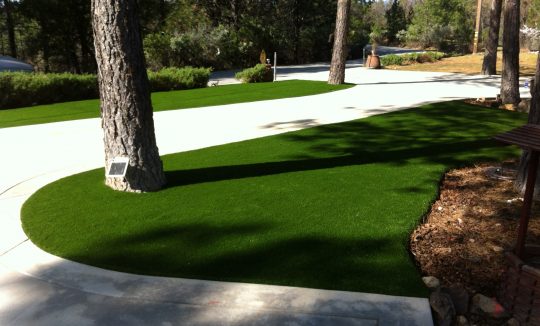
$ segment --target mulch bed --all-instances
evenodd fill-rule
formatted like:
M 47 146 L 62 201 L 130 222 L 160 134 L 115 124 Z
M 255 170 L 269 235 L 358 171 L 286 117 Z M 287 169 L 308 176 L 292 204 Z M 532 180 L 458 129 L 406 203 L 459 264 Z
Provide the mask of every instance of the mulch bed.
M 485 295 L 495 297 L 500 285 L 505 267 L 504 251 L 513 249 L 517 233 L 517 227 L 522 201 L 521 195 L 513 188 L 512 179 L 512 172 L 507 168 L 500 172 L 495 169 L 502 165 L 498 164 L 481 164 L 471 167 L 449 171 L 441 182 L 440 197 L 433 205 L 425 220 L 412 234 L 410 240 L 411 251 L 417 262 L 422 274 L 438 277 L 443 285 L 461 284 L 471 293 L 481 293 Z M 540 205 L 535 203 L 531 220 L 529 226 L 528 243 L 540 244 Z M 506 162 L 506 166 L 516 162 Z M 500 179 L 501 175 L 509 177 Z

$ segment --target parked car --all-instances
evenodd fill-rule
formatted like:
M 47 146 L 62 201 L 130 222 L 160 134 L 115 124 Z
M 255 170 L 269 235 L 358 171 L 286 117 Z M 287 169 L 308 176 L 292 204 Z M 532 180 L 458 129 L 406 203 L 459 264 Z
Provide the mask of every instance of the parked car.
M 29 64 L 23 62 L 11 57 L 7 56 L 0 56 L 0 72 L 6 72 L 4 71 L 15 72 L 33 72 L 34 70 L 33 66 Z

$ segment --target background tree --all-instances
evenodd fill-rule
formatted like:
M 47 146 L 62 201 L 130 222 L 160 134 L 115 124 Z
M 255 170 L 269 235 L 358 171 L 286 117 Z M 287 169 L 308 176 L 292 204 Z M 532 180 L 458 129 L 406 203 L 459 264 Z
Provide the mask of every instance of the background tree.
M 328 84 L 343 84 L 345 79 L 345 68 L 347 53 L 347 41 L 348 27 L 350 6 L 351 0 L 338 0 L 337 9 L 336 23 L 332 56 Z
M 334 29 L 337 0 L 315 0 L 311 1 L 289 0 L 270 1 L 244 0 L 227 1 L 223 0 L 138 0 L 140 11 L 138 15 L 141 23 L 141 34 L 144 40 L 145 53 L 150 69 L 158 69 L 168 65 L 181 66 L 190 65 L 212 67 L 217 70 L 244 67 L 255 64 L 262 48 L 269 54 L 278 51 L 280 64 L 306 63 L 331 60 L 332 40 Z M 7 0 L 13 5 L 18 57 L 34 65 L 37 71 L 58 72 L 95 72 L 96 68 L 90 20 L 90 0 Z M 356 57 L 360 56 L 372 27 L 364 22 L 370 19 L 370 8 L 378 3 L 385 5 L 382 1 L 359 0 L 352 3 L 356 13 L 360 14 L 355 19 L 356 27 L 350 30 L 351 41 Z M 3 8 L 4 0 L 0 0 L 0 53 L 9 54 L 5 12 Z
M 520 0 L 506 0 L 504 8 L 503 49 L 503 61 L 501 87 L 501 98 L 504 104 L 509 104 L 516 105 L 520 102 L 519 85 L 519 56 L 520 46 L 519 42 L 520 16 Z
M 475 7 L 473 2 L 466 0 L 456 0 L 452 1 L 444 0 L 426 0 L 417 3 L 414 7 L 414 14 L 411 23 L 408 28 L 406 37 L 408 45 L 418 45 L 422 47 L 434 47 L 442 51 L 455 51 L 464 53 L 469 51 L 470 45 L 472 43 Z
M 13 20 L 13 13 L 12 15 L 13 8 L 11 1 L 7 0 L 3 0 L 2 4 L 2 8 L 5 15 L 5 22 L 8 37 L 8 41 L 9 45 L 10 55 L 15 58 L 17 57 L 17 48 L 15 36 L 15 24 Z
M 106 184 L 116 190 L 135 192 L 157 191 L 165 184 L 165 177 L 155 138 L 152 107 L 150 99 L 149 84 L 144 59 L 140 29 L 138 22 L 136 0 L 92 0 L 92 11 L 93 31 L 100 92 L 102 125 L 104 132 L 105 158 L 107 167 L 114 157 L 124 156 L 129 158 L 129 167 L 125 178 L 106 178 Z
M 502 7 L 502 0 L 492 0 L 490 10 L 489 30 L 489 34 L 487 39 L 485 43 L 485 52 L 483 60 L 482 69 L 482 75 L 495 75 L 496 73 L 497 50 L 499 41 L 500 23 Z
M 27 53 L 31 58 L 30 62 L 37 66 L 38 70 L 56 72 L 67 71 L 77 73 L 95 71 L 95 66 L 90 23 L 90 4 L 88 0 L 74 0 L 67 2 L 59 0 L 29 0 L 21 2 L 21 14 L 33 22 L 32 32 L 25 37 L 27 45 Z
M 399 0 L 393 0 L 393 1 L 390 7 L 386 12 L 387 32 L 387 36 L 389 44 L 394 44 L 398 40 L 397 38 L 398 32 L 403 31 L 401 30 L 406 30 L 407 27 L 406 14 Z

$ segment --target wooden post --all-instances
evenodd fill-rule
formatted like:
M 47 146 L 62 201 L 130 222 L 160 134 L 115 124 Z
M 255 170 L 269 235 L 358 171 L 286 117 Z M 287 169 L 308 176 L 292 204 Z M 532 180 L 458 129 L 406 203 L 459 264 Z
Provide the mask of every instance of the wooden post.
M 534 190 L 537 174 L 538 165 L 539 161 L 539 151 L 531 151 L 528 169 L 528 174 L 525 193 L 524 196 L 524 201 L 521 212 L 519 225 L 518 230 L 518 234 L 515 252 L 517 256 L 523 260 L 524 258 L 524 251 L 525 243 L 527 235 L 528 224 L 530 216 L 533 199 Z
M 473 50 L 473 54 L 475 54 L 478 52 L 479 34 L 480 28 L 481 14 L 482 4 L 482 0 L 477 0 L 477 4 L 476 23 L 474 37 Z

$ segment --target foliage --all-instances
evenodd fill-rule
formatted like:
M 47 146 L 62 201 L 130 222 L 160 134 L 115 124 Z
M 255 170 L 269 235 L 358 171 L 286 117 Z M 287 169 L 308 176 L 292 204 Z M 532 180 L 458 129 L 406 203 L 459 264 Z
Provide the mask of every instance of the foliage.
M 469 48 L 472 41 L 474 13 L 469 2 L 465 0 L 457 0 L 453 1 L 441 0 L 426 0 L 416 5 L 414 16 L 410 25 L 407 31 L 407 42 L 410 46 L 415 44 L 424 47 L 433 47 L 443 51 L 451 51 L 466 52 Z
M 154 111 L 160 111 L 230 104 L 302 96 L 312 95 L 350 88 L 353 85 L 329 85 L 325 82 L 315 81 L 291 80 L 271 83 L 238 84 L 178 91 L 152 93 L 152 103 Z M 20 126 L 43 123 L 55 122 L 99 117 L 99 99 L 61 103 L 6 110 L 0 110 L 0 128 Z
M 538 28 L 539 26 L 540 28 L 540 0 L 532 0 L 529 2 L 529 6 L 527 11 L 526 24 L 529 26 Z
M 88 74 L 83 75 L 64 73 L 60 74 L 54 73 L 47 74 L 39 73 L 0 73 L 0 109 L 20 107 L 95 98 L 99 97 L 99 93 L 96 76 Z M 158 72 L 149 72 L 149 78 L 152 91 L 175 90 L 206 87 L 211 69 L 186 67 L 181 69 L 175 68 L 164 69 Z
M 244 83 L 249 83 L 270 82 L 273 80 L 273 76 L 272 69 L 265 64 L 258 64 L 251 68 L 244 69 L 243 71 L 236 73 L 235 78 L 242 81 Z
M 356 1 L 352 1 L 351 6 L 349 28 L 348 42 L 350 49 L 350 54 L 353 58 L 357 58 L 362 56 L 364 47 L 369 41 L 369 35 L 371 30 L 371 26 L 368 18 L 369 14 L 369 6 L 368 6 Z
M 153 33 L 146 36 L 143 41 L 143 46 L 145 54 L 146 62 L 149 69 L 154 70 L 158 70 L 164 67 L 170 67 L 173 56 L 173 52 L 170 46 L 170 37 L 163 33 Z
M 528 47 L 530 51 L 536 51 L 540 50 L 540 29 L 537 27 L 529 27 L 525 25 L 520 29 L 520 33 L 526 38 L 526 42 Z
M 299 1 L 295 0 L 263 1 L 237 0 L 233 1 L 213 0 L 139 0 L 140 18 L 145 55 L 149 70 L 157 70 L 170 66 L 198 66 L 211 67 L 215 70 L 251 66 L 257 63 L 262 48 L 270 58 L 277 51 L 280 64 L 319 62 L 330 60 L 333 38 L 336 7 L 336 0 Z M 96 68 L 94 59 L 89 0 L 62 1 L 58 0 L 17 0 L 12 2 L 14 9 L 16 40 L 19 47 L 19 58 L 32 64 L 41 72 L 96 73 Z M 387 22 L 389 27 L 401 26 L 401 7 L 385 5 L 384 1 L 362 1 L 352 2 L 349 41 L 351 57 L 359 57 L 373 27 L 378 24 L 385 31 Z M 7 53 L 7 36 L 0 32 L 0 53 Z M 0 15 L 0 29 L 5 30 L 4 15 Z M 388 39 L 392 40 L 394 31 L 389 29 Z
M 383 66 L 398 65 L 402 65 L 404 60 L 403 57 L 404 56 L 393 54 L 390 54 L 380 57 L 381 65 Z
M 386 55 L 381 57 L 381 63 L 383 66 L 398 65 L 407 65 L 417 63 L 435 62 L 445 57 L 445 53 L 440 52 L 428 51 L 429 52 L 417 53 L 413 53 L 400 55 L 392 54 Z
M 490 137 L 525 123 L 526 115 L 513 112 L 476 107 L 457 102 L 445 102 L 343 123 L 316 127 L 290 133 L 164 156 L 163 161 L 169 185 L 161 192 L 142 194 L 115 193 L 102 185 L 103 169 L 94 170 L 59 180 L 39 190 L 24 205 L 21 212 L 23 228 L 33 243 L 54 254 L 72 260 L 109 269 L 154 275 L 273 284 L 425 297 L 427 293 L 408 249 L 408 236 L 437 197 L 441 176 L 449 169 L 482 161 L 495 161 L 519 155 L 519 149 L 498 146 Z
M 401 4 L 399 0 L 393 0 L 392 4 L 386 12 L 387 30 L 387 39 L 390 44 L 394 43 L 399 40 L 398 37 L 398 33 L 403 30 L 406 30 L 407 26 L 406 16 L 405 11 Z
M 162 30 L 145 36 L 145 53 L 151 69 L 159 69 L 167 65 L 180 66 L 188 65 L 197 66 L 212 66 L 215 70 L 254 65 L 258 62 L 260 52 L 262 48 L 268 54 L 278 51 L 280 63 L 320 61 L 329 59 L 331 45 L 327 39 L 332 32 L 333 17 L 327 12 L 335 12 L 335 2 L 328 0 L 302 2 L 290 0 L 275 2 L 259 2 L 255 3 L 244 0 L 231 2 L 203 0 L 199 1 L 177 0 Z M 274 17 L 281 17 L 277 21 Z
M 152 91 L 161 91 L 178 90 L 198 88 L 203 88 L 207 86 L 211 70 L 210 68 L 194 68 L 189 66 L 182 68 L 165 68 L 157 72 L 150 71 L 148 75 Z
M 13 73 L 0 73 L 0 109 L 51 103 L 93 98 L 98 97 L 99 93 L 97 83 L 97 79 L 95 75 L 78 75 L 66 73 L 61 74 L 19 73 Z

